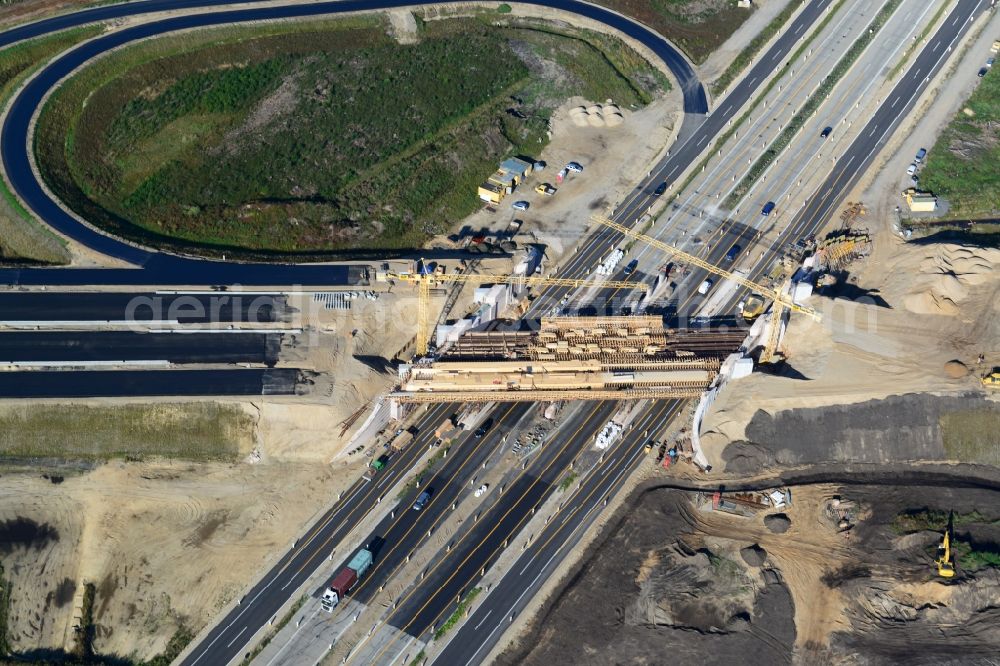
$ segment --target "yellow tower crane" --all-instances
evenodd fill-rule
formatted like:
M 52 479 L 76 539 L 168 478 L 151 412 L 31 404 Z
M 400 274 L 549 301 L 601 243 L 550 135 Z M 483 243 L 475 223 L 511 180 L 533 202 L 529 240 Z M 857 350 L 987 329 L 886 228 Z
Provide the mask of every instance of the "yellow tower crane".
M 604 288 L 627 288 L 648 290 L 648 286 L 640 282 L 616 281 L 612 280 L 600 281 L 591 281 L 586 279 L 554 278 L 537 276 L 467 274 L 432 272 L 428 273 L 389 273 L 387 278 L 407 282 L 416 283 L 418 291 L 416 354 L 422 356 L 428 353 L 430 330 L 428 318 L 429 312 L 429 294 L 431 286 L 438 283 L 507 284 L 525 287 L 541 286 L 570 287 L 574 288 L 589 285 Z
M 781 321 L 784 313 L 784 305 L 782 301 L 775 300 L 770 314 L 771 318 L 769 325 L 767 340 L 759 358 L 759 363 L 770 363 L 781 358 L 776 359 L 777 346 L 780 338 Z M 782 288 L 782 293 L 784 292 L 784 288 Z
M 627 227 L 602 216 L 594 216 L 594 220 L 601 224 L 617 231 L 628 237 L 638 240 L 672 255 L 690 264 L 701 268 L 720 277 L 734 282 L 773 301 L 770 329 L 765 347 L 761 355 L 761 362 L 768 362 L 774 359 L 779 336 L 782 312 L 785 308 L 805 314 L 817 321 L 821 319 L 820 314 L 812 309 L 795 303 L 790 296 L 786 295 L 786 289 L 775 290 L 754 282 L 744 277 L 726 270 L 669 244 Z
M 774 301 L 791 310 L 805 314 L 818 321 L 822 318 L 815 310 L 797 304 L 787 295 L 754 282 L 737 274 L 730 272 L 667 243 L 628 228 L 607 218 L 595 216 L 596 221 L 625 235 L 671 254 L 690 264 L 706 270 L 722 278 L 733 281 Z

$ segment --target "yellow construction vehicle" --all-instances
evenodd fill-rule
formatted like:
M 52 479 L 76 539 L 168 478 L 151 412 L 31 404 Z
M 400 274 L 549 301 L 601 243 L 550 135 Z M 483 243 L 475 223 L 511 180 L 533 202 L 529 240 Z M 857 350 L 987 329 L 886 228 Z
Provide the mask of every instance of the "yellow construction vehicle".
M 938 549 L 938 557 L 935 561 L 939 576 L 946 578 L 952 578 L 955 574 L 954 564 L 950 544 L 950 533 L 951 531 L 950 526 L 945 532 L 941 544 Z
M 744 303 L 742 310 L 742 315 L 747 323 L 752 323 L 763 313 L 766 301 L 764 297 L 758 293 L 751 293 Z
M 989 375 L 982 378 L 981 381 L 984 388 L 1000 390 L 1000 369 L 994 368 Z
M 504 284 L 519 285 L 523 287 L 544 286 L 568 287 L 575 288 L 587 285 L 605 288 L 622 288 L 648 290 L 648 285 L 638 282 L 618 281 L 610 280 L 596 281 L 584 279 L 552 278 L 536 276 L 445 273 L 441 270 L 434 272 L 426 273 L 387 273 L 389 279 L 415 283 L 418 288 L 416 351 L 417 356 L 425 356 L 428 351 L 430 337 L 429 316 L 429 298 L 431 285 L 440 283 Z

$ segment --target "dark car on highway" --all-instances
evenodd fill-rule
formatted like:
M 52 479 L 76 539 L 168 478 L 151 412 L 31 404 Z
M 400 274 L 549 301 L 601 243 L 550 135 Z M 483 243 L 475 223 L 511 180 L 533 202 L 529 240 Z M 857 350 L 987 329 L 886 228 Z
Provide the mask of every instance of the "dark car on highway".
M 493 426 L 493 419 L 488 419 L 483 422 L 481 426 L 475 431 L 474 435 L 477 439 L 485 436 Z
M 625 277 L 631 276 L 633 272 L 634 272 L 638 265 L 638 260 L 634 259 L 628 263 L 623 271 Z
M 423 492 L 421 493 L 415 502 L 413 506 L 413 510 L 419 511 L 423 509 L 430 500 L 433 493 L 433 488 L 428 488 Z
M 653 192 L 653 196 L 660 196 L 665 193 L 667 187 L 667 183 L 668 182 L 664 181 L 657 186 Z
M 725 256 L 726 262 L 733 262 L 738 256 L 742 247 L 738 244 L 734 244 L 730 249 Z
M 773 211 L 775 207 L 775 203 L 768 201 L 763 207 L 761 213 L 764 216 L 769 216 Z
M 829 137 L 832 132 L 833 128 L 829 126 L 823 129 L 821 133 L 821 138 L 825 138 Z
M 979 70 L 977 75 L 979 78 L 983 78 L 987 74 L 989 70 L 987 67 L 984 67 Z

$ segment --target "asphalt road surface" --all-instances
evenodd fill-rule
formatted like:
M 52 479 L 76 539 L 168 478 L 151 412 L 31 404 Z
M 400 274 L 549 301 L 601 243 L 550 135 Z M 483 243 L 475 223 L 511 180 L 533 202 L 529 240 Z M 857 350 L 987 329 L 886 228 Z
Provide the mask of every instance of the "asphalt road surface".
M 590 423 L 602 428 L 618 406 L 610 401 L 586 406 L 560 426 L 560 432 L 576 433 L 567 438 L 554 436 L 531 457 L 529 467 L 501 492 L 496 488 L 490 489 L 492 503 L 482 514 L 472 530 L 462 538 L 452 551 L 435 558 L 434 567 L 412 595 L 388 618 L 391 625 L 414 636 L 419 636 L 431 628 L 454 602 L 457 595 L 466 593 L 474 584 L 482 568 L 491 566 L 494 553 L 501 553 L 503 541 L 516 532 L 533 507 L 538 507 L 551 495 L 572 460 L 593 443 L 592 429 L 580 426 Z
M 582 534 L 604 507 L 605 499 L 613 495 L 630 472 L 643 460 L 644 439 L 627 435 L 598 465 L 583 478 L 583 483 L 566 502 L 566 507 L 540 529 L 525 552 L 511 563 L 507 573 L 481 602 L 476 604 L 474 610 L 436 658 L 435 663 L 463 666 L 481 663 L 510 622 L 557 567 L 564 556 L 573 549 Z M 665 402 L 655 407 L 647 422 L 651 433 L 674 417 L 679 403 Z
M 290 395 L 297 392 L 301 382 L 299 369 L 220 369 L 216 370 L 166 370 L 144 371 L 114 370 L 80 371 L 60 371 L 38 370 L 27 372 L 0 372 L 0 398 L 66 398 L 147 396 L 162 397 Z
M 655 201 L 654 190 L 662 183 L 674 184 L 688 165 L 696 164 L 703 153 L 728 126 L 729 121 L 739 117 L 740 111 L 755 94 L 759 86 L 794 50 L 797 44 L 826 9 L 835 4 L 832 0 L 814 0 L 807 4 L 765 53 L 755 59 L 754 64 L 709 116 L 702 119 L 691 119 L 685 125 L 676 145 L 650 172 L 648 176 L 624 199 L 611 216 L 617 222 L 632 227 Z M 589 274 L 607 249 L 621 245 L 624 237 L 615 231 L 600 227 L 579 245 L 579 250 L 566 265 L 561 267 L 560 277 L 581 278 Z M 571 292 L 571 288 L 550 288 L 533 304 L 528 316 L 542 316 L 563 297 Z
M 352 598 L 368 605 L 378 593 L 379 587 L 396 571 L 427 537 L 427 533 L 437 528 L 450 512 L 450 507 L 469 487 L 465 480 L 470 473 L 477 469 L 501 447 L 504 437 L 533 407 L 531 403 L 501 404 L 504 414 L 483 438 L 477 438 L 471 433 L 461 441 L 452 445 L 438 472 L 432 477 L 424 478 L 420 487 L 410 490 L 399 502 L 394 516 L 390 515 L 380 522 L 359 545 L 373 544 L 374 563 L 362 582 L 351 594 Z M 413 510 L 412 505 L 418 493 L 426 491 L 432 492 L 431 500 L 419 511 Z M 355 551 L 346 554 L 340 566 L 330 569 L 331 577 L 346 564 Z M 315 591 L 315 596 L 322 596 L 323 586 Z
M 126 331 L 0 331 L 0 364 L 23 364 L 39 363 L 72 365 L 92 362 L 129 361 L 167 361 L 173 364 L 222 364 L 245 363 L 265 364 L 271 367 L 277 362 L 282 338 L 281 334 L 248 332 L 235 333 L 153 333 Z
M 0 322 L 69 322 L 175 322 L 183 324 L 206 323 L 277 323 L 291 320 L 284 295 L 241 293 L 197 294 L 168 294 L 125 292 L 24 292 L 8 291 L 0 293 Z
M 430 408 L 424 421 L 435 426 L 419 431 L 414 440 L 404 451 L 390 458 L 388 465 L 372 481 L 358 480 L 343 495 L 268 571 L 196 646 L 192 648 L 180 663 L 185 665 L 220 666 L 242 656 L 244 648 L 257 631 L 272 620 L 289 597 L 321 567 L 331 567 L 328 558 L 335 549 L 339 559 L 347 559 L 368 542 L 355 544 L 343 543 L 348 533 L 377 505 L 377 501 L 404 476 L 408 473 L 434 440 L 433 430 L 450 414 L 450 405 L 437 405 Z
M 340 0 L 269 7 L 254 7 L 179 16 L 121 29 L 79 46 L 50 63 L 31 80 L 12 102 L 0 133 L 0 146 L 4 167 L 13 188 L 29 209 L 54 229 L 96 251 L 142 267 L 144 271 L 87 271 L 87 276 L 54 274 L 53 269 L 24 269 L 0 272 L 0 280 L 13 284 L 38 284 L 43 279 L 55 284 L 67 284 L 66 280 L 86 279 L 75 284 L 111 284 L 110 280 L 138 284 L 223 284 L 278 285 L 282 284 L 347 285 L 348 276 L 342 267 L 307 265 L 235 263 L 197 259 L 150 251 L 105 234 L 79 222 L 46 193 L 32 170 L 29 155 L 31 121 L 48 92 L 88 59 L 133 41 L 174 31 L 239 22 L 311 16 L 416 5 L 402 0 Z M 575 0 L 550 0 L 536 3 L 572 12 L 604 23 L 634 37 L 657 54 L 673 72 L 683 92 L 685 108 L 690 113 L 706 113 L 708 108 L 705 92 L 687 61 L 663 38 L 639 24 L 600 7 Z M 149 0 L 90 9 L 18 27 L 0 34 L 0 46 L 82 24 L 157 11 L 233 4 L 225 1 Z

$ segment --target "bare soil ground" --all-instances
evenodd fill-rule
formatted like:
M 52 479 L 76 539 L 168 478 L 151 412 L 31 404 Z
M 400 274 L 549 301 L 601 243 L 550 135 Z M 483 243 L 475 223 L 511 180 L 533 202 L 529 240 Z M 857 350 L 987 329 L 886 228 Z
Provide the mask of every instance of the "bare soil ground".
M 211 424 L 197 421 L 206 441 L 239 463 L 170 462 L 156 456 L 163 449 L 155 442 L 128 443 L 129 435 L 154 437 L 155 428 L 130 426 L 129 415 L 175 419 L 203 415 L 214 403 L 153 402 L 130 406 L 118 401 L 94 401 L 71 408 L 102 416 L 100 427 L 116 427 L 113 450 L 140 451 L 145 462 L 62 463 L 57 473 L 5 472 L 0 478 L 0 549 L 5 577 L 12 585 L 9 638 L 13 650 L 21 655 L 48 656 L 73 647 L 72 625 L 85 582 L 97 586 L 95 651 L 101 655 L 151 657 L 161 652 L 180 626 L 197 632 L 252 581 L 269 560 L 282 552 L 310 520 L 361 473 L 363 456 L 337 456 L 365 417 L 344 431 L 341 422 L 393 383 L 387 363 L 414 335 L 413 321 L 398 316 L 399 303 L 412 301 L 413 293 L 383 294 L 377 301 L 355 298 L 349 311 L 325 310 L 306 298 L 290 301 L 302 314 L 295 323 L 304 329 L 294 344 L 286 344 L 279 363 L 317 371 L 315 384 L 307 395 L 225 403 L 220 410 L 227 415 L 235 406 L 239 432 L 212 432 Z M 95 448 L 82 441 L 60 448 L 63 456 L 34 447 L 32 457 L 72 457 Z M 12 409 L 30 421 L 31 404 Z M 173 455 L 186 456 L 184 447 L 173 447 Z
M 714 50 L 743 22 L 750 16 L 751 10 L 737 7 L 735 2 L 724 0 L 711 0 L 675 1 L 656 3 L 642 2 L 635 0 L 601 0 L 599 3 L 648 25 L 677 45 L 695 62 L 702 62 Z
M 95 620 L 97 627 L 95 647 L 98 654 L 148 658 L 161 652 L 181 624 L 197 632 L 252 581 L 260 569 L 285 548 L 320 507 L 355 480 L 360 471 L 349 467 L 288 463 L 245 465 L 113 462 L 81 475 L 43 478 L 36 474 L 5 474 L 0 485 L 0 548 L 6 577 L 12 584 L 8 637 L 14 652 L 39 655 L 71 648 L 75 598 L 86 582 L 96 585 Z
M 638 491 L 623 505 L 578 569 L 567 576 L 565 586 L 555 593 L 521 641 L 501 656 L 498 664 L 660 664 L 667 653 L 672 660 L 711 664 L 740 663 L 740 655 L 757 654 L 764 663 L 788 663 L 795 635 L 792 602 L 787 587 L 739 564 L 739 553 L 712 550 L 692 528 L 694 510 L 682 494 Z M 749 630 L 760 616 L 768 618 L 766 633 Z
M 944 488 L 810 485 L 793 488 L 793 504 L 786 512 L 791 524 L 784 534 L 769 530 L 761 515 L 745 518 L 695 508 L 690 493 L 658 488 L 637 491 L 618 512 L 605 537 L 596 543 L 582 566 L 567 577 L 564 587 L 550 599 L 533 629 L 497 661 L 502 664 L 572 664 L 663 663 L 664 654 L 679 662 L 687 658 L 708 664 L 812 663 L 939 663 L 950 654 L 961 654 L 973 664 L 1000 646 L 1000 632 L 992 618 L 1000 593 L 1000 577 L 991 569 L 960 573 L 951 585 L 936 576 L 930 552 L 941 531 L 901 536 L 889 527 L 899 511 L 926 506 L 967 512 L 972 507 L 997 506 L 994 491 L 963 491 Z M 833 497 L 851 501 L 854 507 L 854 528 L 841 532 L 827 510 Z M 987 529 L 1000 515 L 990 508 L 974 529 Z

